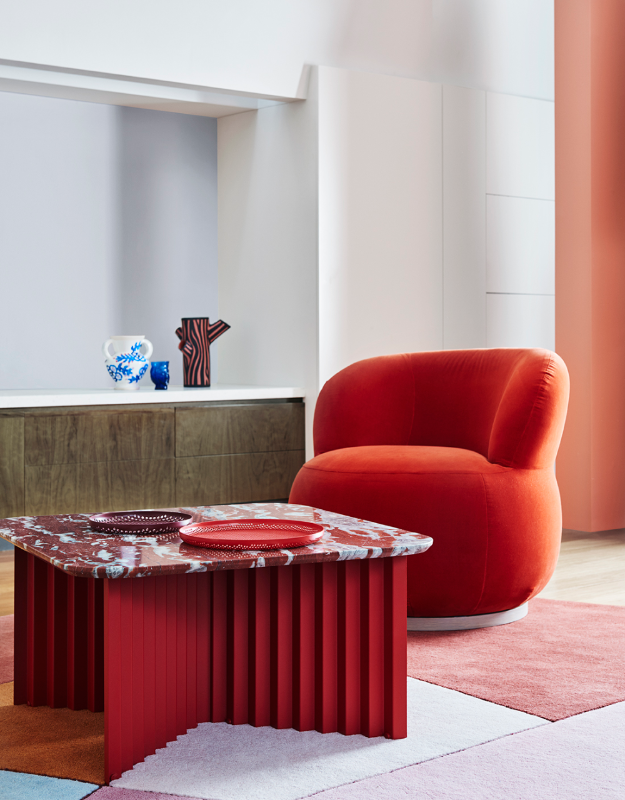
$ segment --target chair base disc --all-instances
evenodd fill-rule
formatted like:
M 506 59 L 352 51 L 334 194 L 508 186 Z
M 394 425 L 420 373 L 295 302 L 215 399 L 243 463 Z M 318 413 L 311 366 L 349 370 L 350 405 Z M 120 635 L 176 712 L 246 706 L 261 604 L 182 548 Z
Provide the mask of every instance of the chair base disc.
M 518 621 L 528 614 L 528 602 L 517 607 L 506 611 L 486 614 L 454 617 L 407 617 L 407 631 L 451 631 L 476 629 L 496 626 Z

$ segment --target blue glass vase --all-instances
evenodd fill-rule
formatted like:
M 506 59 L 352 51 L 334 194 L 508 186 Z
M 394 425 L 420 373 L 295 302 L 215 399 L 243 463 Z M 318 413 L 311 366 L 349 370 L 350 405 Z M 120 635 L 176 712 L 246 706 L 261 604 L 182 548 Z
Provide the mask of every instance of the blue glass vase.
M 169 361 L 153 361 L 151 363 L 150 376 L 156 390 L 167 390 L 170 377 L 169 372 Z

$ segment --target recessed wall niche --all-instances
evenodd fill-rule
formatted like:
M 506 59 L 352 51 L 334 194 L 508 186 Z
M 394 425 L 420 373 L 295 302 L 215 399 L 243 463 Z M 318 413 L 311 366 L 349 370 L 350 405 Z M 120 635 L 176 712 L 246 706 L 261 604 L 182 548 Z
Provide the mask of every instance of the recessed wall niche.
M 182 384 L 182 366 L 174 331 L 183 316 L 217 316 L 217 119 L 12 93 L 0 93 L 0 277 L 4 310 L 0 318 L 0 389 L 109 388 L 112 384 L 104 368 L 101 345 L 109 335 L 119 333 L 144 334 L 154 343 L 154 359 L 171 361 L 172 383 Z M 218 366 L 213 359 L 213 377 Z

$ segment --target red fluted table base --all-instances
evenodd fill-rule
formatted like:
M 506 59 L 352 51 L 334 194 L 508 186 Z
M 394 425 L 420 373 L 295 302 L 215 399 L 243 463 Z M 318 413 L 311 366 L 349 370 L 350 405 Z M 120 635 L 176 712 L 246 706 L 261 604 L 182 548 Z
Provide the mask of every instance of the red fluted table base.
M 107 783 L 192 727 L 206 721 L 372 736 L 406 738 L 406 558 L 398 557 L 120 579 L 75 578 L 16 547 L 15 554 L 15 703 L 105 711 L 105 778 Z

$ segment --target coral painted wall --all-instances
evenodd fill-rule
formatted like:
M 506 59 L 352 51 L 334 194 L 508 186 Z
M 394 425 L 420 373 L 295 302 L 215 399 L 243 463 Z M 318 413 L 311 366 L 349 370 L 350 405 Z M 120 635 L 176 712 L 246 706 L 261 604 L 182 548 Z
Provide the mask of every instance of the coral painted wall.
M 556 147 L 556 349 L 570 368 L 571 396 L 568 419 L 557 464 L 557 473 L 562 495 L 565 527 L 592 532 L 625 527 L 625 4 L 620 0 L 555 0 L 555 125 Z

